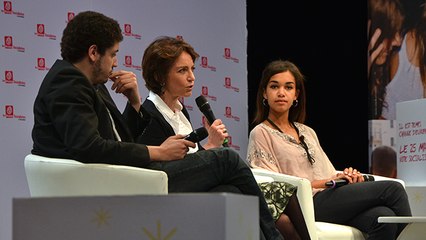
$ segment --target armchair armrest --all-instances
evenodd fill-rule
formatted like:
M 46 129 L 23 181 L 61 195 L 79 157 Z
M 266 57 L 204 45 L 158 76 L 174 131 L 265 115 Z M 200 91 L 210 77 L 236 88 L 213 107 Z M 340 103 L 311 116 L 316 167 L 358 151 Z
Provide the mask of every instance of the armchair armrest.
M 312 190 L 310 181 L 304 178 L 297 177 L 289 175 L 274 172 L 262 169 L 251 169 L 256 178 L 258 176 L 269 177 L 276 181 L 286 182 L 297 186 L 297 195 L 301 209 L 305 219 L 311 238 L 312 239 L 317 239 L 317 232 L 315 222 L 314 210 L 313 205 Z
M 396 181 L 402 184 L 402 185 L 405 189 L 405 184 L 404 180 L 396 178 L 392 178 L 378 175 L 371 174 L 367 174 L 374 177 L 374 181 L 382 181 L 387 180 Z M 341 173 L 342 171 L 340 170 L 338 171 L 335 172 Z
M 396 181 L 402 184 L 402 185 L 405 189 L 405 184 L 404 180 L 396 178 L 385 177 L 383 176 L 375 175 L 371 175 L 374 177 L 375 181 L 379 181 L 388 180 Z
M 168 194 L 168 178 L 166 173 L 162 171 L 120 165 L 100 164 L 86 164 L 70 159 L 51 158 L 30 154 L 25 157 L 24 163 L 27 180 L 31 197 L 61 196 L 87 196 L 110 195 L 160 194 Z

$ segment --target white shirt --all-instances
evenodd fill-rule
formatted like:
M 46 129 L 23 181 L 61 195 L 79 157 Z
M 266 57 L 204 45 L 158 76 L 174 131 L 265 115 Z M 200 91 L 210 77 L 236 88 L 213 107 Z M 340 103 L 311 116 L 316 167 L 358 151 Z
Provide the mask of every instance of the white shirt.
M 396 73 L 394 77 L 386 87 L 385 104 L 388 104 L 382 108 L 382 113 L 383 117 L 389 120 L 396 120 L 396 103 L 399 102 L 412 100 L 419 99 L 423 98 L 423 85 L 421 81 L 420 73 L 419 68 L 411 64 L 408 59 L 407 52 L 406 41 L 407 37 L 405 37 L 402 43 L 401 48 L 399 51 L 399 65 Z
M 192 125 L 182 112 L 183 107 L 181 103 L 177 100 L 174 106 L 174 109 L 170 109 L 168 105 L 162 100 L 160 96 L 151 91 L 150 91 L 147 99 L 153 102 L 157 109 L 162 114 L 165 119 L 172 127 L 175 133 L 176 134 L 189 135 L 193 130 Z M 189 148 L 188 153 L 192 153 L 198 151 L 198 147 L 197 144 L 195 148 Z

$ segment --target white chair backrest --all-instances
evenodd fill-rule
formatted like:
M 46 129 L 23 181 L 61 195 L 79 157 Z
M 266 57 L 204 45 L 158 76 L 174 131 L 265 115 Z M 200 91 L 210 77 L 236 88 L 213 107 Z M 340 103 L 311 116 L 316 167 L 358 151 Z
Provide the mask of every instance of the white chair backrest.
M 91 196 L 114 195 L 162 194 L 168 194 L 168 180 L 166 172 L 120 165 L 100 164 L 84 164 L 74 160 L 43 157 L 36 155 L 30 154 L 25 157 L 25 170 L 31 197 L 68 196 Z

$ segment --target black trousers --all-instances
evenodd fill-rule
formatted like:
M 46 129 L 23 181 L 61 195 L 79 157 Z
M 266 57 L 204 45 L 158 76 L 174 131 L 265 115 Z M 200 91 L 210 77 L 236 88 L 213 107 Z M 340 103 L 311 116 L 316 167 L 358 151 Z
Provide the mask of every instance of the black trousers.
M 407 224 L 378 223 L 377 220 L 379 216 L 412 216 L 406 192 L 404 188 L 399 182 L 393 181 L 372 181 L 345 185 L 341 187 L 333 189 L 326 189 L 314 195 L 314 205 L 316 221 L 320 221 L 340 224 L 352 226 L 367 234 L 369 240 L 375 239 L 392 240 L 397 238 L 399 234 Z
M 275 227 L 275 223 L 270 213 L 262 193 L 258 186 L 250 168 L 240 157 L 237 152 L 229 148 L 217 148 L 207 150 L 199 151 L 195 153 L 189 154 L 182 160 L 170 161 L 152 161 L 147 168 L 165 171 L 168 176 L 168 182 L 169 192 L 200 192 L 219 191 L 240 192 L 243 194 L 258 196 L 259 200 L 259 209 L 260 223 L 261 239 L 272 240 L 284 239 Z

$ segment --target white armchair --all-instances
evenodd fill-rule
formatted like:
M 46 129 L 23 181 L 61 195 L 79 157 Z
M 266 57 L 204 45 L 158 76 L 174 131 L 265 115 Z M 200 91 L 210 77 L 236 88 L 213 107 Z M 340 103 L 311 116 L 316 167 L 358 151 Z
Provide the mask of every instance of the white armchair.
M 298 187 L 297 196 L 312 240 L 365 240 L 366 236 L 359 230 L 353 227 L 344 225 L 321 222 L 316 222 L 315 219 L 311 184 L 308 179 L 273 172 L 261 169 L 252 169 L 256 179 L 261 179 L 266 182 L 268 178 L 277 181 L 285 181 Z M 404 181 L 396 179 L 373 175 L 376 181 L 385 180 L 394 180 L 399 182 L 405 186 Z
M 36 155 L 30 154 L 25 157 L 25 170 L 31 197 L 66 196 L 91 196 L 114 195 L 158 194 L 168 194 L 168 180 L 166 172 L 135 167 L 105 164 L 85 164 L 74 160 L 44 157 Z

